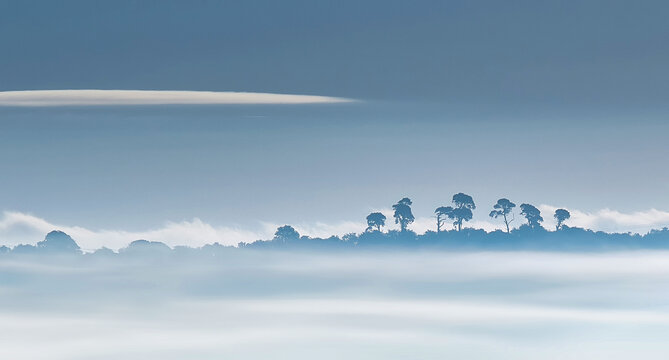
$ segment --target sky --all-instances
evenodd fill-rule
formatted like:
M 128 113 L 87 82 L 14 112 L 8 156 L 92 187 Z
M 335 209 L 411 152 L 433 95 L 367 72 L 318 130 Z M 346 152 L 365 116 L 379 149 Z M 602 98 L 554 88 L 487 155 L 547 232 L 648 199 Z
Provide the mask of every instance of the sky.
M 248 232 L 249 236 L 266 236 L 268 224 L 296 224 L 302 227 L 348 231 L 371 211 L 386 210 L 404 195 L 413 198 L 415 216 L 428 219 L 436 207 L 449 204 L 452 194 L 465 191 L 476 200 L 475 220 L 484 223 L 493 203 L 501 197 L 551 208 L 563 207 L 592 216 L 616 211 L 636 218 L 631 224 L 612 220 L 599 229 L 622 231 L 662 227 L 669 210 L 668 126 L 669 56 L 666 2 L 587 1 L 564 3 L 541 1 L 336 1 L 139 2 L 37 1 L 0 3 L 0 205 L 6 225 L 18 213 L 57 226 L 79 227 L 93 231 L 124 231 L 130 237 L 184 222 Z M 86 89 L 191 91 L 168 99 L 156 92 L 143 101 L 129 100 L 127 92 L 102 93 L 62 92 L 49 103 L 33 102 L 45 93 L 27 92 L 32 103 L 15 103 L 9 91 Z M 18 233 L 28 225 L 21 221 L 18 230 L 8 224 L 4 233 Z M 230 92 L 247 93 L 241 101 Z M 209 99 L 202 92 L 217 92 Z

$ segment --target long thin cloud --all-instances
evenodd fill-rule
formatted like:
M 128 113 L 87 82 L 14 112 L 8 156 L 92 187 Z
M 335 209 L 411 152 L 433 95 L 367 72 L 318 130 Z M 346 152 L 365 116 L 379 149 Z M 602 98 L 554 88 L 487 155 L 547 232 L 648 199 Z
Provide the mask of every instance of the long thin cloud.
M 22 91 L 8 91 L 0 92 L 0 106 L 15 106 L 36 107 L 59 106 L 106 106 L 129 105 L 180 105 L 235 104 L 316 104 L 353 102 L 354 100 L 344 98 L 310 95 L 282 94 L 246 92 L 180 91 L 132 90 L 26 90 Z

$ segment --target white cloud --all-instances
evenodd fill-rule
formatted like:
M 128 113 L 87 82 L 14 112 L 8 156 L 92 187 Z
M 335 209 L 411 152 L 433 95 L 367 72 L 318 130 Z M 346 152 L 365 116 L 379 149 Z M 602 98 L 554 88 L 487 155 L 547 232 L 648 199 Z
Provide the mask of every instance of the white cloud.
M 103 105 L 107 106 L 116 105 L 156 105 L 179 104 L 183 105 L 206 104 L 307 104 L 352 102 L 354 100 L 342 98 L 322 96 L 244 92 L 181 91 L 127 90 L 93 90 L 84 89 L 80 90 L 40 90 L 8 91 L 0 92 L 0 106 L 86 106 Z
M 634 359 L 667 359 L 666 333 L 669 328 L 669 313 L 665 305 L 669 299 L 667 251 L 610 253 L 456 252 L 410 252 L 396 253 L 299 253 L 261 254 L 255 253 L 208 260 L 161 262 L 92 261 L 74 262 L 69 259 L 9 259 L 0 263 L 0 274 L 13 281 L 4 281 L 1 288 L 0 331 L 3 335 L 0 359 L 175 359 L 192 358 L 295 359 L 392 359 L 407 358 L 436 359 L 447 357 L 476 359 L 507 358 L 520 359 Z
M 183 245 L 200 246 L 217 242 L 226 245 L 235 245 L 242 241 L 251 241 L 271 238 L 272 232 L 266 230 L 252 231 L 231 227 L 215 227 L 196 218 L 190 221 L 174 222 L 168 222 L 163 227 L 136 232 L 120 230 L 93 230 L 77 226 L 65 226 L 51 223 L 33 215 L 15 212 L 4 212 L 3 217 L 0 221 L 0 235 L 1 243 L 7 245 L 15 245 L 21 243 L 33 244 L 42 239 L 47 232 L 54 230 L 61 230 L 73 237 L 84 250 L 89 251 L 97 249 L 104 246 L 115 250 L 124 247 L 133 240 L 142 239 L 153 241 L 160 241 L 172 246 Z
M 645 233 L 652 229 L 659 229 L 669 225 L 669 212 L 655 209 L 626 213 L 609 209 L 603 209 L 593 212 L 586 212 L 564 207 L 571 213 L 571 218 L 565 223 L 573 227 L 579 227 L 610 232 L 630 232 Z M 540 205 L 539 208 L 545 221 L 544 226 L 550 229 L 554 228 L 555 222 L 553 216 L 554 212 L 558 207 L 547 205 Z
M 307 235 L 313 237 L 327 238 L 333 235 L 340 236 L 350 233 L 359 233 L 367 227 L 366 222 L 344 221 L 333 224 L 327 224 L 322 222 L 318 222 L 314 224 L 305 224 L 291 225 L 302 235 Z M 265 228 L 275 230 L 278 224 L 265 223 Z

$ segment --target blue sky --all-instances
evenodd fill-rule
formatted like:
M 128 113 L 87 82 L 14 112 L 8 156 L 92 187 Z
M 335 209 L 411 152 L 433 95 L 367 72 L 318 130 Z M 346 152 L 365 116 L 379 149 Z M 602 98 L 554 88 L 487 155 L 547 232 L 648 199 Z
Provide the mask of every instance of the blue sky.
M 600 107 L 623 110 L 633 107 L 664 107 L 668 76 L 664 66 L 669 56 L 669 50 L 664 44 L 668 30 L 663 16 L 668 6 L 661 1 L 586 1 L 563 3 L 548 1 L 416 1 L 409 4 L 403 1 L 286 1 L 191 1 L 118 1 L 6 2 L 0 5 L 0 40 L 3 46 L 1 89 L 101 88 L 257 91 L 283 93 L 309 93 L 368 99 L 421 100 L 515 107 L 537 105 Z
M 208 105 L 20 107 L 0 106 L 0 209 L 31 213 L 57 223 L 97 228 L 140 229 L 196 217 L 216 226 L 254 227 L 261 221 L 276 223 L 332 223 L 361 220 L 372 210 L 385 209 L 405 195 L 414 199 L 416 216 L 429 216 L 435 208 L 448 203 L 453 193 L 462 191 L 473 195 L 480 209 L 475 215 L 483 220 L 496 198 L 566 207 L 591 212 L 609 208 L 625 212 L 669 209 L 669 191 L 666 142 L 669 86 L 667 5 L 661 2 L 588 1 L 558 4 L 554 2 L 366 1 L 113 2 L 6 2 L 0 5 L 0 90 L 93 89 L 235 91 L 332 96 L 359 100 L 353 103 L 294 105 Z

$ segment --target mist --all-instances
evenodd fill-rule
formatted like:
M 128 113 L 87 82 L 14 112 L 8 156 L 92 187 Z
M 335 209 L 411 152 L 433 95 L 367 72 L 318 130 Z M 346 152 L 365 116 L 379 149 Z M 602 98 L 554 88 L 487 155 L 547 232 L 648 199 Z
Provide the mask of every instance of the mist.
M 632 251 L 600 253 L 519 252 L 465 252 L 390 250 L 343 252 L 220 249 L 206 257 L 184 248 L 169 252 L 115 255 L 100 252 L 83 256 L 53 255 L 4 255 L 0 267 L 0 330 L 4 335 L 0 345 L 0 357 L 16 359 L 211 359 L 230 358 L 259 359 L 361 359 L 378 358 L 557 359 L 626 358 L 665 359 L 669 351 L 663 344 L 669 333 L 669 251 Z

